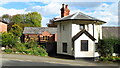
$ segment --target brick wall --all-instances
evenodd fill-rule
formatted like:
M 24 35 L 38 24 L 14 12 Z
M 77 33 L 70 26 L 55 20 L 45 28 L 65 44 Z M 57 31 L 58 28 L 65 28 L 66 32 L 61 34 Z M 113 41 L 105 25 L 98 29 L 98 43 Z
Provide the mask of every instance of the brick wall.
M 34 40 L 42 43 L 47 42 L 56 42 L 57 41 L 57 37 L 56 34 L 52 34 L 46 31 L 45 31 L 41 34 L 24 34 L 25 36 L 24 40 L 26 41 L 24 42 L 28 42 L 30 40 Z
M 7 32 L 7 24 L 0 22 L 0 32 Z

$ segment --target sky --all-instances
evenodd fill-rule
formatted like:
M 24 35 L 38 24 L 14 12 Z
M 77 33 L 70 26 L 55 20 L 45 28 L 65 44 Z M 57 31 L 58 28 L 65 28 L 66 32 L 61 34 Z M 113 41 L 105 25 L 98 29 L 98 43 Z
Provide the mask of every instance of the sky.
M 55 17 L 60 17 L 60 8 L 61 8 L 63 3 L 68 5 L 68 7 L 70 10 L 70 14 L 72 14 L 79 11 L 88 15 L 104 21 L 108 23 L 102 25 L 105 26 L 118 26 L 118 5 L 119 1 L 117 0 L 111 1 L 113 0 L 90 0 L 92 1 L 86 0 L 80 1 L 76 0 L 72 1 L 74 0 L 69 1 L 67 0 L 0 0 L 0 16 L 4 15 L 5 14 L 13 15 L 18 14 L 24 14 L 30 12 L 39 12 L 42 16 L 42 23 L 41 23 L 43 27 L 46 27 L 46 25 L 49 21 L 51 19 Z

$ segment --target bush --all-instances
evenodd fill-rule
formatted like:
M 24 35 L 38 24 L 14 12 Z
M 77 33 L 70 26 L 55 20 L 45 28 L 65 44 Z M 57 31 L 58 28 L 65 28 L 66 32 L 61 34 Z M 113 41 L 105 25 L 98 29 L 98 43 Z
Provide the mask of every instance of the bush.
M 15 44 L 17 42 L 21 40 L 17 39 L 19 38 L 13 35 L 14 34 L 7 32 L 9 33 L 4 32 L 6 33 L 2 33 L 2 46 L 6 47 L 7 46 L 12 48 Z
M 99 61 L 100 60 L 101 61 L 115 61 L 119 62 L 120 61 L 120 57 L 116 56 L 112 56 L 108 57 L 100 57 Z
M 119 53 L 120 56 L 120 50 L 119 52 L 120 46 L 120 39 L 114 38 L 105 38 L 107 39 L 99 40 L 99 41 L 97 45 L 97 50 L 101 56 L 106 57 L 112 56 L 112 55 L 114 52 L 117 53 L 115 52 Z
M 40 56 L 48 56 L 47 52 L 42 48 L 40 47 L 34 47 L 36 48 L 26 50 L 27 55 L 28 54 Z
M 19 25 L 15 24 L 13 25 L 12 26 L 12 27 L 9 32 L 10 32 L 15 36 L 16 36 L 20 37 L 22 34 L 22 29 Z
M 31 41 L 27 43 L 19 43 L 19 42 L 15 44 L 15 46 L 11 48 L 13 49 L 8 49 L 4 51 L 7 53 L 16 53 L 27 54 L 39 56 L 48 56 L 47 52 L 46 51 L 46 50 L 41 47 L 39 46 L 41 45 L 37 45 L 37 43 L 33 41 Z
M 5 49 L 4 51 L 9 54 L 10 53 L 12 53 L 12 49 Z
M 17 43 L 15 47 L 17 52 L 19 52 L 23 53 L 27 48 L 24 44 L 25 43 Z

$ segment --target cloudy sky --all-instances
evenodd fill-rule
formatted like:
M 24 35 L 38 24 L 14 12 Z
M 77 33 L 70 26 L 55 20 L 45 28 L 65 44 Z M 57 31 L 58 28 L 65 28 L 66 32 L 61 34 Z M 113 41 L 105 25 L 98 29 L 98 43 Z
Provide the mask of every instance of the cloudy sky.
M 42 26 L 46 26 L 46 25 L 50 19 L 54 18 L 55 17 L 59 17 L 60 15 L 60 11 L 61 5 L 62 3 L 67 4 L 68 4 L 68 8 L 70 9 L 70 14 L 74 13 L 79 11 L 84 13 L 93 17 L 95 17 L 102 20 L 107 22 L 107 23 L 103 25 L 106 26 L 118 26 L 118 2 L 117 0 L 111 1 L 112 0 L 107 1 L 107 0 L 105 2 L 103 1 L 100 2 L 96 0 L 95 2 L 94 0 L 90 2 L 86 1 L 88 0 L 80 1 L 75 0 L 73 1 L 68 1 L 70 2 L 63 0 L 64 1 L 60 0 L 62 1 L 54 0 L 0 0 L 0 16 L 2 16 L 4 14 L 14 15 L 17 14 L 24 14 L 30 12 L 36 11 L 40 13 L 42 16 Z

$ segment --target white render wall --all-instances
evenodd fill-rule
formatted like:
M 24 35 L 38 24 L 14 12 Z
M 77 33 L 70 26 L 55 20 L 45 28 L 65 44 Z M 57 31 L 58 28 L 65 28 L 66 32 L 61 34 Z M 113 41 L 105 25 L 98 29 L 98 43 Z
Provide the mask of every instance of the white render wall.
M 79 24 L 72 24 L 72 22 L 65 21 L 61 23 L 60 21 L 57 26 L 58 30 L 57 28 L 58 33 L 57 31 L 58 35 L 57 48 L 57 53 L 60 54 L 73 55 L 75 57 L 96 57 L 94 56 L 95 52 L 94 54 L 95 50 L 95 42 L 90 39 L 89 37 L 84 34 L 80 36 L 77 40 L 74 41 L 74 54 L 72 50 L 73 49 L 72 46 L 72 37 L 77 34 L 80 30 L 79 28 Z M 81 44 L 80 40 L 88 40 L 89 42 L 89 46 L 88 44 L 89 48 L 89 51 L 87 52 L 84 51 L 80 51 L 80 44 Z M 100 38 L 102 38 L 101 34 L 102 35 L 101 29 L 102 31 L 101 26 L 102 25 L 95 25 L 94 23 L 94 35 L 95 39 L 99 40 L 98 39 L 98 35 L 99 37 L 98 33 L 100 33 Z M 88 30 L 87 25 L 85 25 L 85 29 L 93 36 L 93 25 L 92 24 L 88 24 L 89 28 Z M 65 53 L 64 54 L 63 49 L 62 45 L 63 47 L 62 43 L 63 43 L 66 42 L 67 44 L 67 53 Z M 61 32 L 60 29 L 60 22 L 61 24 Z M 64 26 L 64 31 L 63 28 L 63 24 Z M 97 44 L 97 41 L 96 42 Z
M 102 29 L 101 25 L 95 25 L 94 23 L 94 38 L 97 40 L 95 41 L 97 44 L 99 37 L 99 35 L 101 40 L 102 38 Z M 79 29 L 79 25 L 77 24 L 72 24 L 72 37 L 78 33 L 78 32 L 82 30 Z M 93 37 L 93 25 L 92 24 L 88 24 L 88 28 L 86 24 L 85 26 L 85 28 Z
M 95 50 L 95 46 L 94 43 L 95 45 L 94 41 L 92 41 L 89 37 L 84 34 L 82 34 L 77 40 L 76 39 L 74 44 L 75 52 L 75 56 L 74 54 L 75 58 L 77 58 L 82 57 L 80 58 L 87 57 L 94 57 L 95 52 L 94 54 Z M 81 40 L 88 40 L 88 51 L 81 51 Z
M 95 25 L 94 28 L 95 28 L 94 31 L 94 36 L 96 40 L 95 42 L 98 43 L 99 38 L 102 39 L 102 29 L 101 25 Z
M 72 37 L 78 33 L 80 31 L 79 26 L 78 24 L 72 24 Z
M 60 30 L 60 22 L 57 27 L 58 27 L 58 36 L 57 49 L 57 53 L 61 54 L 72 55 L 72 39 L 71 35 L 72 31 L 71 33 L 72 28 L 72 24 L 68 22 L 62 22 L 61 25 L 61 33 Z M 67 53 L 64 53 L 63 51 L 63 47 L 62 43 L 65 43 L 63 42 L 67 43 Z M 64 26 L 64 31 L 63 28 L 63 24 Z

